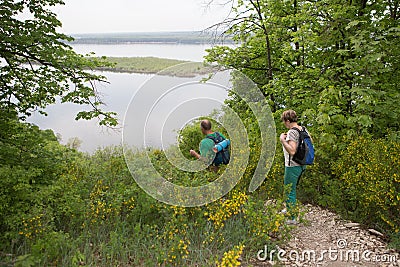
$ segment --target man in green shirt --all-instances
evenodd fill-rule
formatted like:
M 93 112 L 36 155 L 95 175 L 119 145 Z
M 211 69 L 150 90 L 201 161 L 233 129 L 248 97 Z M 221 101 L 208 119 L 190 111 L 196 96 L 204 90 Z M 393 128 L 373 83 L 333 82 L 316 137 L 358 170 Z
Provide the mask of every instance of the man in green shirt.
M 201 129 L 202 133 L 207 136 L 203 139 L 202 139 L 199 146 L 200 154 L 198 153 L 194 150 L 190 150 L 190 154 L 198 159 L 203 160 L 205 163 L 210 164 L 214 159 L 216 154 L 212 150 L 215 144 L 213 140 L 214 139 L 218 138 L 218 135 L 222 137 L 223 139 L 227 139 L 226 138 L 223 134 L 215 132 L 212 131 L 212 126 L 210 121 L 208 120 L 202 120 L 200 124 Z

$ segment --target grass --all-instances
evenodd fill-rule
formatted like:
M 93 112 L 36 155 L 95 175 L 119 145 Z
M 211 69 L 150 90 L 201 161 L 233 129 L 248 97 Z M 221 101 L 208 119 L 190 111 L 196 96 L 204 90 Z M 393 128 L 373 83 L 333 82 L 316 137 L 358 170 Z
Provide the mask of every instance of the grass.
M 112 67 L 104 67 L 98 68 L 98 70 L 115 72 L 136 73 L 140 73 L 153 74 L 157 73 L 161 75 L 175 76 L 182 77 L 193 77 L 199 75 L 208 73 L 208 68 L 203 65 L 203 63 L 195 63 L 188 61 L 161 58 L 153 57 L 107 57 L 106 60 L 115 65 Z M 174 68 L 170 68 L 174 66 Z

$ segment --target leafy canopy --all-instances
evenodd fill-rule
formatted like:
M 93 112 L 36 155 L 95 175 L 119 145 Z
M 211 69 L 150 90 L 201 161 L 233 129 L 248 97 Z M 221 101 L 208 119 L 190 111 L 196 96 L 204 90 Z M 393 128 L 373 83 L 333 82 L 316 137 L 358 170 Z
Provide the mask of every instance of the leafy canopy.
M 74 52 L 66 42 L 74 39 L 56 31 L 62 24 L 50 9 L 52 6 L 65 4 L 60 0 L 30 0 L 20 1 L 3 0 L 0 9 L 0 108 L 5 111 L 19 114 L 20 118 L 24 119 L 37 109 L 44 114 L 43 110 L 47 105 L 55 103 L 58 99 L 62 102 L 69 102 L 89 106 L 88 110 L 79 112 L 76 118 L 91 119 L 96 117 L 100 119 L 100 125 L 116 126 L 115 112 L 105 112 L 99 107 L 103 104 L 96 89 L 96 82 L 105 82 L 105 77 L 94 74 L 90 70 L 107 63 L 102 59 L 87 58 Z
M 279 116 L 282 109 L 293 108 L 302 116 L 302 122 L 314 127 L 313 131 L 325 136 L 333 145 L 337 136 L 357 136 L 361 134 L 371 134 L 377 137 L 385 136 L 389 129 L 396 132 L 400 130 L 400 114 L 396 103 L 400 101 L 399 82 L 400 73 L 399 63 L 400 29 L 399 25 L 400 5 L 398 1 L 338 0 L 322 0 L 318 1 L 308 0 L 243 0 L 231 1 L 234 8 L 231 16 L 217 27 L 225 27 L 227 34 L 231 34 L 238 42 L 238 48 L 218 47 L 211 49 L 206 57 L 207 61 L 240 70 L 258 84 L 271 104 L 272 109 Z

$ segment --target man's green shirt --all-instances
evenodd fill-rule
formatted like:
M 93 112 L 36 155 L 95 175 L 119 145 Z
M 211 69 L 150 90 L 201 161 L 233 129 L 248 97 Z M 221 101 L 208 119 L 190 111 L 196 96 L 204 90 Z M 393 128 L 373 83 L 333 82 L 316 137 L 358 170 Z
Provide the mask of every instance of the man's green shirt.
M 202 139 L 199 146 L 200 153 L 201 157 L 208 158 L 206 159 L 212 160 L 215 155 L 215 154 L 212 150 L 215 144 L 213 140 L 207 137 L 207 136 L 211 136 L 215 138 L 216 138 L 216 136 L 215 132 L 207 135 L 206 138 Z M 219 133 L 225 140 L 226 138 L 222 133 Z

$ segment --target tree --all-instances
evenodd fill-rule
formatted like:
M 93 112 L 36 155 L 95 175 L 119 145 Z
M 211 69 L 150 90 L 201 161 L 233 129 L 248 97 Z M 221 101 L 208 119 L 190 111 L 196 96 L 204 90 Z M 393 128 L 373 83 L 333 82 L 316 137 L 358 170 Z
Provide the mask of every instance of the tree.
M 81 141 L 78 137 L 72 137 L 74 138 L 69 138 L 66 146 L 71 149 L 78 150 L 80 147 L 82 143 L 82 139 Z
M 206 59 L 227 67 L 233 67 L 242 71 L 257 83 L 264 93 L 271 101 L 272 110 L 278 113 L 285 108 L 294 108 L 299 112 L 304 123 L 316 126 L 313 130 L 325 135 L 332 144 L 336 142 L 336 137 L 344 135 L 353 136 L 368 133 L 378 137 L 386 135 L 388 128 L 394 131 L 400 131 L 399 112 L 396 105 L 400 98 L 399 87 L 400 57 L 398 49 L 393 49 L 400 46 L 399 16 L 400 12 L 400 1 L 335 0 L 307 1 L 291 0 L 242 0 L 233 2 L 233 16 L 216 26 L 226 26 L 226 33 L 232 34 L 239 44 L 239 48 L 218 47 L 211 49 Z
M 70 102 L 89 106 L 89 110 L 78 112 L 76 119 L 86 119 L 99 118 L 101 125 L 113 126 L 117 124 L 115 113 L 102 111 L 100 107 L 103 104 L 96 89 L 96 83 L 105 81 L 105 77 L 91 73 L 91 69 L 106 64 L 103 60 L 90 59 L 75 53 L 66 42 L 74 39 L 58 32 L 57 28 L 62 25 L 54 13 L 49 10 L 51 6 L 64 4 L 62 0 L 29 0 L 25 1 L 9 0 L 3 0 L 0 9 L 0 108 L 5 112 L 16 113 L 23 119 L 30 115 L 34 110 L 39 110 L 42 114 L 44 108 L 58 99 L 62 102 Z
M 57 20 L 56 15 L 48 9 L 52 6 L 64 3 L 60 0 L 3 0 L 0 6 L 0 191 L 0 231 L 5 234 L 1 236 L 1 248 L 9 245 L 8 241 L 18 239 L 18 229 L 21 229 L 21 219 L 33 209 L 47 206 L 39 202 L 46 198 L 37 193 L 55 187 L 68 163 L 68 157 L 77 152 L 60 145 L 57 138 L 51 130 L 42 131 L 37 126 L 23 122 L 32 112 L 38 110 L 43 113 L 46 106 L 57 101 L 74 103 L 89 106 L 89 110 L 77 113 L 77 119 L 86 119 L 99 118 L 101 125 L 113 126 L 117 124 L 115 113 L 101 111 L 102 102 L 96 89 L 96 83 L 106 81 L 104 77 L 90 71 L 96 67 L 106 63 L 102 60 L 90 59 L 76 53 L 65 43 L 73 38 L 57 32 L 57 28 L 61 26 L 61 22 Z
M 17 232 L 21 219 L 42 199 L 38 196 L 38 192 L 48 187 L 56 185 L 70 162 L 69 157 L 77 152 L 60 145 L 54 133 L 50 130 L 41 130 L 36 126 L 19 120 L 17 116 L 12 117 L 0 111 L 0 210 L 0 231 L 5 234 L 0 237 L 0 249 L 4 249 L 4 247 L 9 245 L 8 240 L 18 237 Z M 14 233 L 11 238 L 10 233 Z
M 299 113 L 301 122 L 311 131 L 316 147 L 317 157 L 316 164 L 307 169 L 306 177 L 301 184 L 303 202 L 311 202 L 334 209 L 348 217 L 384 230 L 398 240 L 397 226 L 398 200 L 391 196 L 399 193 L 398 180 L 388 170 L 393 170 L 393 164 L 388 167 L 385 160 L 396 159 L 395 152 L 400 139 L 400 112 L 398 105 L 400 98 L 400 56 L 399 52 L 400 42 L 400 0 L 238 0 L 230 2 L 235 3 L 233 16 L 217 26 L 227 26 L 226 33 L 233 34 L 238 42 L 238 48 L 217 47 L 210 50 L 206 58 L 210 63 L 217 63 L 225 67 L 239 69 L 256 82 L 270 102 L 278 120 L 283 109 L 293 108 Z M 373 193 L 368 187 L 368 177 L 371 177 L 371 188 L 376 188 L 382 195 L 377 199 L 383 199 L 380 207 L 364 208 L 364 203 L 377 203 L 370 198 Z M 237 97 L 227 103 L 245 118 L 251 112 Z M 268 176 L 282 178 L 281 173 L 272 171 Z M 282 168 L 279 161 L 271 170 Z M 376 160 L 378 168 L 371 165 Z

